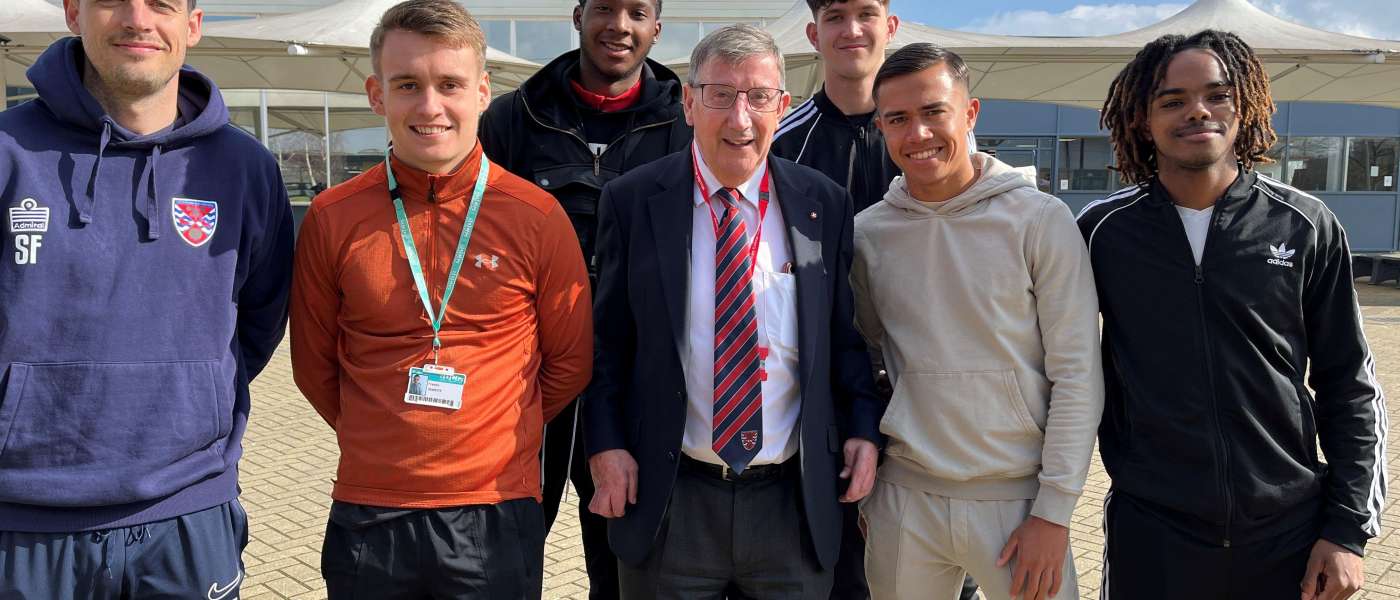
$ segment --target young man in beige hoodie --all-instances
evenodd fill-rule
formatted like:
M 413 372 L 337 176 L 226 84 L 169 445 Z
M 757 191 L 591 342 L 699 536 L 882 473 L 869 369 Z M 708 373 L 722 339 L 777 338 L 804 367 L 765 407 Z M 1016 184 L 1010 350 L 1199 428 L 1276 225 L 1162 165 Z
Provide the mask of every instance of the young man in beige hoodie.
M 889 57 L 875 80 L 878 121 L 890 155 L 906 174 L 894 180 L 884 200 L 856 216 L 853 280 L 859 330 L 884 354 L 895 391 L 880 428 L 890 439 L 874 492 L 861 508 L 868 535 L 866 567 L 873 599 L 956 598 L 965 573 L 971 573 L 991 600 L 1071 598 L 1078 596 L 1067 526 L 1084 483 L 1103 404 L 1096 293 L 1085 247 L 1068 207 L 1005 164 L 985 154 L 969 154 L 966 143 L 980 106 L 970 95 L 965 63 L 955 54 L 928 44 L 913 44 Z

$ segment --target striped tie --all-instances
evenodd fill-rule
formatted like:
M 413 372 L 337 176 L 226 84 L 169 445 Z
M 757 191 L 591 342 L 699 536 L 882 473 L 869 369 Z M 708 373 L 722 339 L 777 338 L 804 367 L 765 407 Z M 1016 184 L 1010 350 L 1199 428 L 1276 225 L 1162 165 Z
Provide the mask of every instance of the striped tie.
M 716 246 L 714 381 L 712 449 L 736 472 L 742 472 L 762 448 L 762 407 L 756 313 L 751 285 L 752 268 L 745 225 L 732 189 L 722 188 L 713 195 L 723 206 Z

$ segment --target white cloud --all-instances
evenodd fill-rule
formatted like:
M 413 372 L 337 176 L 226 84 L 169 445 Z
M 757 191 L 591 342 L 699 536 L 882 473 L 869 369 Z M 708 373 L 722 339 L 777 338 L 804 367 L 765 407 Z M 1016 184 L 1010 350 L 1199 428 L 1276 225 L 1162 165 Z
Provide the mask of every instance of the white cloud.
M 1023 9 L 998 12 L 988 17 L 975 20 L 959 29 L 988 33 L 1023 35 L 1078 36 L 1114 34 L 1140 28 L 1170 17 L 1186 7 L 1187 3 L 1174 2 L 1153 4 L 1116 3 L 1112 4 L 1081 4 L 1062 12 Z M 1250 0 L 1253 4 L 1280 17 L 1312 27 L 1347 34 L 1400 40 L 1400 12 L 1394 9 L 1394 0 Z
M 1020 10 L 1004 11 L 985 18 L 976 20 L 961 29 L 972 31 L 1001 34 L 1022 35 L 1084 36 L 1113 34 L 1140 28 L 1162 20 L 1184 9 L 1186 4 L 1175 3 L 1155 4 L 1124 4 L 1079 5 L 1062 12 L 1054 13 L 1038 10 Z
M 1340 1 L 1318 0 L 1250 0 L 1253 4 L 1280 17 L 1312 27 L 1347 34 L 1386 39 L 1400 39 L 1400 11 L 1395 11 L 1395 0 L 1350 0 Z

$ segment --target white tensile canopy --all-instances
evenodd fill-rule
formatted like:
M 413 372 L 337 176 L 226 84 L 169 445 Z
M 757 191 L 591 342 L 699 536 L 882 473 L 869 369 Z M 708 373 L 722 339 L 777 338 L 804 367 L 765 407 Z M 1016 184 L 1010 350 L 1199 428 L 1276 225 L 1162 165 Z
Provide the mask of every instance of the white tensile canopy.
M 269 89 L 364 93 L 364 80 L 372 70 L 368 47 L 371 33 L 382 14 L 399 0 L 348 0 L 310 11 L 249 20 L 205 23 L 203 40 L 188 52 L 187 63 L 209 76 L 223 89 Z M 0 34 L 10 41 L 0 40 L 5 80 L 12 83 L 25 82 L 24 71 L 51 42 L 69 35 L 61 8 L 42 0 L 0 0 Z M 489 47 L 486 67 L 491 74 L 493 93 L 513 90 L 540 66 Z
M 211 77 L 222 89 L 246 88 L 287 89 L 357 93 L 364 93 L 364 81 L 372 71 L 368 48 L 372 31 L 385 11 L 401 0 L 345 0 L 322 8 L 297 13 L 247 20 L 206 24 L 203 42 L 190 51 L 190 63 Z M 538 69 L 540 65 L 488 47 L 487 68 L 492 78 L 492 91 L 498 94 L 515 88 Z
M 6 85 L 27 81 L 24 72 L 32 63 L 34 59 L 49 43 L 69 34 L 62 8 L 42 0 L 3 0 L 0 4 L 0 111 L 4 108 L 6 101 Z
M 973 72 L 973 94 L 985 98 L 1052 102 L 1096 108 L 1101 107 L 1111 80 L 1142 46 L 1164 34 L 1191 34 L 1206 28 L 1236 32 L 1256 51 L 1271 76 L 1275 101 L 1341 102 L 1371 104 L 1400 108 L 1400 41 L 1365 38 L 1314 29 L 1275 17 L 1244 0 L 1200 0 L 1170 18 L 1138 30 L 1115 35 L 1084 37 L 1046 37 L 987 35 L 903 23 L 890 49 L 917 42 L 935 43 L 960 53 Z M 805 26 L 812 18 L 805 2 L 798 1 L 788 13 L 768 26 L 788 60 L 788 88 L 802 97 L 820 88 L 820 59 L 806 38 Z

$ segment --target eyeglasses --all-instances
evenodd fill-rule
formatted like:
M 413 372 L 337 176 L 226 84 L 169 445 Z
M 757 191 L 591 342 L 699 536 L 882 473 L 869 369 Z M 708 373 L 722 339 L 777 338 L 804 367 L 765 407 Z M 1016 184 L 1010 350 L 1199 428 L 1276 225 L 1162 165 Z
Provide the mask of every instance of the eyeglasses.
M 713 109 L 725 110 L 733 106 L 737 100 L 739 94 L 744 94 L 747 98 L 747 102 L 750 109 L 760 112 L 773 112 L 779 108 L 780 100 L 784 93 L 783 89 L 754 87 L 746 90 L 741 90 L 726 84 L 696 84 L 692 87 L 699 88 L 701 101 L 704 106 Z

